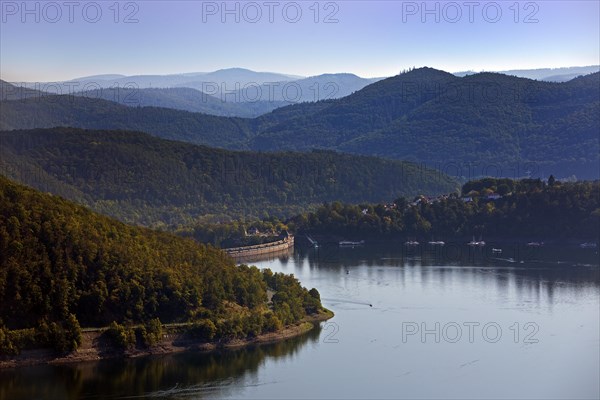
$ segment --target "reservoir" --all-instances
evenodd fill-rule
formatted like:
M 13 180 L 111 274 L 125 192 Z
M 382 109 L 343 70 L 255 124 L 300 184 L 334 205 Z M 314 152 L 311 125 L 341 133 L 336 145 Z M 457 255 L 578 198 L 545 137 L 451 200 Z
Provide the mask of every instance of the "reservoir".
M 279 343 L 213 353 L 188 353 L 67 365 L 26 367 L 0 371 L 0 399 L 208 399 L 212 398 L 285 399 L 508 398 L 598 398 L 600 394 L 600 274 L 597 248 L 582 248 L 577 245 L 545 245 L 537 247 L 514 243 L 488 243 L 484 248 L 458 244 L 405 246 L 401 243 L 342 247 L 329 245 L 286 253 L 251 263 L 257 266 L 295 275 L 305 287 L 318 289 L 324 306 L 335 312 L 335 317 L 305 335 Z

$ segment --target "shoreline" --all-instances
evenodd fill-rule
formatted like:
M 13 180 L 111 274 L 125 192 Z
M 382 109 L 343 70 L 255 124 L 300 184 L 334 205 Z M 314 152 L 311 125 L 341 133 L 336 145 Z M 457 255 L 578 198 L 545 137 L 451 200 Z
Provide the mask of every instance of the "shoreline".
M 325 310 L 317 314 L 310 315 L 295 324 L 287 326 L 276 332 L 268 332 L 251 338 L 235 339 L 224 341 L 201 342 L 188 338 L 185 333 L 175 331 L 171 332 L 167 328 L 160 343 L 149 348 L 139 349 L 121 350 L 102 342 L 100 338 L 104 330 L 82 332 L 82 345 L 76 350 L 68 354 L 57 355 L 53 350 L 45 349 L 24 350 L 20 355 L 0 357 L 0 371 L 5 369 L 43 365 L 58 365 L 121 358 L 134 358 L 155 355 L 173 354 L 188 351 L 194 351 L 207 353 L 224 349 L 237 349 L 253 345 L 273 343 L 299 336 L 313 329 L 317 323 L 330 319 L 335 315 L 331 310 Z
M 558 244 L 571 246 L 573 245 L 577 246 L 584 242 L 598 243 L 599 237 L 584 237 L 570 238 L 548 237 L 539 237 L 527 236 L 519 237 L 487 236 L 483 235 L 483 240 L 490 243 L 520 245 L 525 246 L 530 242 L 541 241 L 545 244 L 552 245 Z M 309 235 L 321 245 L 338 245 L 340 241 L 345 240 L 365 241 L 365 245 L 388 244 L 403 244 L 412 237 L 402 235 L 383 237 L 382 236 L 356 235 L 345 236 L 334 234 L 323 234 L 313 233 Z M 472 240 L 472 236 L 458 236 L 449 238 L 441 236 L 434 236 L 436 240 L 444 240 L 446 244 L 459 245 L 467 245 L 470 240 Z M 421 245 L 427 244 L 428 239 L 418 237 Z M 477 240 L 479 235 L 474 235 Z

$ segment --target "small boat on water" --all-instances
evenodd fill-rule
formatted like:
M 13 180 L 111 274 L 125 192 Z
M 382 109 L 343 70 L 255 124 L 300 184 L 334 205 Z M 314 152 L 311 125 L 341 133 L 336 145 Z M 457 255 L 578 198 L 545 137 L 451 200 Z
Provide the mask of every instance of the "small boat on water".
M 597 244 L 596 243 L 586 242 L 581 244 L 580 243 L 580 248 L 597 248 Z
M 432 245 L 436 245 L 441 246 L 445 245 L 445 242 L 443 241 L 429 241 L 428 244 Z
M 500 254 L 502 253 L 502 249 L 494 248 L 492 248 L 492 253 L 496 254 Z
M 363 240 L 359 241 L 341 241 L 339 242 L 339 246 L 344 247 L 351 247 L 364 245 L 365 241 Z
M 419 242 L 415 240 L 413 241 L 414 240 L 409 240 L 404 243 L 405 246 L 418 246 L 419 244 Z
M 539 247 L 543 246 L 544 243 L 542 242 L 531 242 L 527 243 L 527 246 L 530 247 Z
M 474 237 L 473 237 L 472 241 L 471 241 L 467 244 L 470 246 L 475 246 L 482 247 L 486 245 L 485 241 L 481 240 L 481 237 L 480 240 L 476 241 Z

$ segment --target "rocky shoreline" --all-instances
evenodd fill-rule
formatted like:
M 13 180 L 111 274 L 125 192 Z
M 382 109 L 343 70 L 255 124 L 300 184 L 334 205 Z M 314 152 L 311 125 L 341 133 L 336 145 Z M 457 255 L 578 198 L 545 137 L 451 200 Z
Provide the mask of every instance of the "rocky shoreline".
M 306 317 L 298 323 L 285 327 L 279 331 L 266 333 L 251 338 L 237 339 L 226 341 L 200 342 L 190 339 L 183 333 L 166 331 L 160 343 L 147 349 L 134 349 L 121 351 L 100 338 L 104 331 L 83 332 L 81 345 L 76 351 L 66 354 L 57 354 L 53 351 L 47 349 L 25 350 L 20 355 L 0 358 L 0 369 L 47 364 L 60 364 L 93 361 L 114 358 L 131 358 L 152 355 L 168 354 L 189 351 L 209 352 L 224 349 L 234 349 L 252 345 L 272 343 L 299 336 L 313 329 L 317 323 L 328 320 L 334 316 L 333 312 L 327 310 Z

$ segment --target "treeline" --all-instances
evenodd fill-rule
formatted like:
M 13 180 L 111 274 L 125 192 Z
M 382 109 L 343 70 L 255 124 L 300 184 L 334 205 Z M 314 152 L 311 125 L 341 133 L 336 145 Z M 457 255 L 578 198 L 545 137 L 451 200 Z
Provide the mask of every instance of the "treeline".
M 141 131 L 163 138 L 220 147 L 231 147 L 244 148 L 242 144 L 248 139 L 251 132 L 248 119 L 225 117 L 158 107 L 130 107 L 102 99 L 68 95 L 46 96 L 41 95 L 21 100 L 5 101 L 0 100 L 0 130 L 64 127 L 74 127 L 88 129 L 101 129 Z
M 344 98 L 284 107 L 257 118 L 258 128 L 249 140 L 249 148 L 263 150 L 305 150 L 317 147 L 358 154 L 375 155 L 394 159 L 413 160 L 432 166 L 478 165 L 477 175 L 484 175 L 489 166 L 507 176 L 518 176 L 511 173 L 518 166 L 531 170 L 533 176 L 547 176 L 552 170 L 563 178 L 575 175 L 581 179 L 598 179 L 600 112 L 600 72 L 561 83 L 538 81 L 495 73 L 481 73 L 460 77 L 430 68 L 419 68 L 374 83 Z
M 170 88 L 143 88 L 139 89 L 107 88 L 74 93 L 73 96 L 82 96 L 95 99 L 99 98 L 132 107 L 158 107 L 219 116 L 251 118 L 267 113 L 286 104 L 283 100 L 277 101 L 260 100 L 252 102 L 222 101 L 221 98 L 208 95 L 199 90 L 186 87 L 174 87 Z M 12 98 L 18 98 L 19 88 L 11 88 Z
M 111 326 L 110 333 L 122 326 L 129 332 L 135 326 L 141 340 L 151 343 L 156 339 L 156 323 L 195 323 L 206 339 L 243 337 L 277 329 L 321 309 L 318 291 L 303 289 L 295 278 L 244 266 L 238 267 L 220 250 L 174 235 L 126 225 L 95 213 L 56 196 L 40 193 L 12 182 L 0 175 L 0 353 L 14 353 L 24 348 L 50 346 L 61 351 L 74 350 L 81 342 L 81 328 Z M 124 343 L 132 344 L 130 336 Z M 273 293 L 271 304 L 268 293 Z
M 485 179 L 466 183 L 462 189 L 462 196 L 457 193 L 435 198 L 420 196 L 412 199 L 400 198 L 389 204 L 368 204 L 352 205 L 336 202 L 325 204 L 316 211 L 294 217 L 288 223 L 291 229 L 304 233 L 332 234 L 350 238 L 376 238 L 395 237 L 425 240 L 439 240 L 463 237 L 479 236 L 501 238 L 573 239 L 577 238 L 598 240 L 600 221 L 600 181 L 570 183 L 560 182 L 551 177 L 548 182 L 537 179 L 533 180 Z
M 0 170 L 5 176 L 40 190 L 60 195 L 125 222 L 157 227 L 193 223 L 201 216 L 213 215 L 215 220 L 225 221 L 231 218 L 260 219 L 270 216 L 288 217 L 303 212 L 326 201 L 375 202 L 402 195 L 435 194 L 453 190 L 458 185 L 446 176 L 410 163 L 324 151 L 305 153 L 280 152 L 276 153 L 236 152 L 164 140 L 141 133 L 118 131 L 91 131 L 69 128 L 56 128 L 25 131 L 0 132 Z
M 174 229 L 175 234 L 186 237 L 191 237 L 200 242 L 210 244 L 222 248 L 256 245 L 275 241 L 280 239 L 281 233 L 288 230 L 288 226 L 283 221 L 276 217 L 270 217 L 262 220 L 252 219 L 243 221 L 237 220 L 217 223 L 209 221 L 202 220 L 190 225 L 183 225 Z
M 59 126 L 89 129 L 142 131 L 162 138 L 224 148 L 268 151 L 324 149 L 403 160 L 412 160 L 443 169 L 447 166 L 482 164 L 477 174 L 485 174 L 488 167 L 500 170 L 504 176 L 518 176 L 509 172 L 521 167 L 532 170 L 534 176 L 543 176 L 552 171 L 560 172 L 560 177 L 598 178 L 598 131 L 600 127 L 600 73 L 594 73 L 562 83 L 538 81 L 495 73 L 481 73 L 458 77 L 446 72 L 425 67 L 412 70 L 371 84 L 346 97 L 312 103 L 300 103 L 277 109 L 254 119 L 223 117 L 157 107 L 129 107 L 106 100 L 74 96 L 44 96 L 15 101 L 2 101 L 0 109 L 0 130 L 50 128 Z M 150 102 L 157 105 L 169 105 L 161 102 Z

